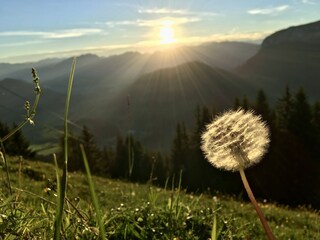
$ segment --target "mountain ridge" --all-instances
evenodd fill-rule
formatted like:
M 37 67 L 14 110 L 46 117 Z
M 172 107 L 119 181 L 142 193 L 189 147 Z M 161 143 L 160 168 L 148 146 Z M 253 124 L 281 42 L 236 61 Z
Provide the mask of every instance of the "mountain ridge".
M 293 26 L 276 32 L 265 38 L 263 42 L 262 41 L 261 49 L 264 49 L 274 45 L 279 45 L 283 43 L 294 42 L 306 42 L 310 43 L 310 41 L 319 41 L 320 39 L 320 21 L 316 21 L 316 22 L 309 23 L 297 26 Z
M 257 88 L 263 88 L 274 100 L 276 96 L 281 95 L 287 85 L 294 90 L 303 87 L 313 101 L 319 99 L 318 89 L 320 88 L 320 69 L 319 65 L 320 59 L 320 21 L 312 23 L 288 28 L 277 32 L 269 36 L 264 40 L 258 53 L 251 58 L 243 65 L 233 71 L 244 78 L 249 78 L 253 83 L 255 78 Z M 307 39 L 300 38 L 306 34 Z

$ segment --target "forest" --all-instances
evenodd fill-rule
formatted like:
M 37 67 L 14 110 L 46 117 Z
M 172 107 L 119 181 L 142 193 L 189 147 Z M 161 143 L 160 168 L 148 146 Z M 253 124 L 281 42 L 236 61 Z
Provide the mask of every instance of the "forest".
M 240 198 L 245 197 L 238 173 L 226 172 L 215 168 L 208 163 L 200 149 L 201 141 L 201 134 L 204 130 L 206 125 L 219 113 L 207 106 L 198 106 L 195 110 L 193 128 L 187 128 L 183 121 L 177 124 L 175 137 L 172 141 L 170 152 L 166 153 L 151 150 L 144 147 L 134 135 L 130 133 L 126 136 L 118 136 L 114 147 L 99 147 L 96 143 L 93 135 L 87 126 L 83 126 L 81 133 L 70 133 L 69 144 L 69 160 L 68 171 L 84 171 L 79 144 L 84 145 L 92 172 L 97 175 L 135 182 L 148 182 L 163 187 L 168 184 L 174 184 L 194 193 L 218 193 L 234 195 Z M 293 92 L 287 86 L 283 94 L 272 107 L 268 102 L 267 97 L 263 90 L 258 91 L 256 99 L 250 100 L 245 96 L 235 99 L 233 109 L 241 108 L 261 115 L 271 132 L 271 142 L 268 152 L 261 162 L 247 170 L 247 175 L 257 197 L 269 201 L 292 206 L 309 205 L 315 208 L 320 209 L 320 176 L 318 170 L 320 166 L 319 154 L 320 132 L 320 102 L 310 103 L 303 88 Z M 4 144 L 8 155 L 21 155 L 25 158 L 33 159 L 37 153 L 29 149 L 30 144 L 21 131 Z M 0 122 L 0 134 L 5 135 L 11 129 L 5 124 Z M 61 138 L 61 149 L 63 149 L 63 142 Z

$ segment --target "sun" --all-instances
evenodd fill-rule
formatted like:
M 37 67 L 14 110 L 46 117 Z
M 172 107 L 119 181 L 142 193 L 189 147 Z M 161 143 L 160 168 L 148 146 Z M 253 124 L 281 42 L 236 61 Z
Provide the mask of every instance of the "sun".
M 159 34 L 160 36 L 160 43 L 163 44 L 170 44 L 175 42 L 176 41 L 174 37 L 175 37 L 174 27 L 173 29 L 172 24 L 170 21 L 166 21 L 162 23 Z

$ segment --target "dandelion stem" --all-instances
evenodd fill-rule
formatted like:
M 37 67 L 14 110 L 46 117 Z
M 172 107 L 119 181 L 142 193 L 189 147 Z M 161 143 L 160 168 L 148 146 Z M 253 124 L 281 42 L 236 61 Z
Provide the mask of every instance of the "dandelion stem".
M 240 168 L 239 170 L 241 177 L 243 183 L 249 197 L 257 213 L 265 231 L 267 236 L 269 240 L 274 240 L 276 239 L 273 234 L 264 216 L 260 207 L 259 207 L 257 202 L 252 191 L 248 182 L 244 171 L 243 168 Z

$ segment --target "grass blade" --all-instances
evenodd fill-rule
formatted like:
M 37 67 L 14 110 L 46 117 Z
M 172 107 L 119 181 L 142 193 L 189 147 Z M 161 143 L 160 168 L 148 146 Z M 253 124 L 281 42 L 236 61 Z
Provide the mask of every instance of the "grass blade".
M 81 152 L 83 159 L 87 176 L 90 190 L 91 195 L 93 202 L 94 207 L 96 212 L 96 216 L 98 224 L 99 224 L 100 232 L 101 239 L 106 239 L 105 235 L 106 237 L 104 226 L 103 224 L 98 201 L 95 191 L 89 166 L 85 152 L 84 148 L 82 144 L 80 144 Z
M 65 109 L 64 126 L 64 153 L 63 172 L 61 180 L 61 188 L 59 193 L 58 191 L 58 200 L 57 215 L 55 221 L 54 234 L 54 238 L 55 240 L 59 240 L 60 238 L 60 231 L 62 222 L 64 203 L 66 194 L 67 182 L 67 174 L 68 152 L 68 116 L 70 100 L 73 81 L 76 64 L 76 58 L 74 58 L 73 61 L 70 75 L 69 80 L 67 94 Z

